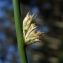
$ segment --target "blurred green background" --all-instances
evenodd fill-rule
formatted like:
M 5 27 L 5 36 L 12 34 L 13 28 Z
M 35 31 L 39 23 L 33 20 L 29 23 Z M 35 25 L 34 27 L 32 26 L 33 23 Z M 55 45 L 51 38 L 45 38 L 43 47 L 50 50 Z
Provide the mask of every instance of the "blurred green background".
M 21 9 L 21 20 L 22 22 L 24 18 L 29 11 L 32 13 L 30 14 L 37 14 L 36 18 L 34 18 L 33 22 L 35 22 L 38 27 L 36 30 L 36 31 L 41 30 L 45 34 L 42 38 L 42 42 L 38 43 L 35 43 L 27 46 L 26 49 L 28 61 L 30 63 L 63 63 L 63 0 L 20 0 L 21 4 L 20 3 Z M 0 63 L 20 63 L 20 58 L 17 46 L 16 32 L 15 29 L 14 16 L 13 7 L 12 0 L 0 0 Z

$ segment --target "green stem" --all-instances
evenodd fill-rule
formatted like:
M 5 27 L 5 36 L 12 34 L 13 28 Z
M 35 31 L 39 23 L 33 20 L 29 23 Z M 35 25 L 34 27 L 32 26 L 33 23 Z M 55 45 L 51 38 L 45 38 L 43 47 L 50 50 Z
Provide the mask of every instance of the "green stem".
M 14 12 L 15 23 L 16 31 L 17 38 L 18 44 L 18 51 L 19 49 L 21 63 L 28 63 L 27 60 L 25 49 L 25 46 L 23 38 L 22 29 L 21 16 L 20 9 L 20 5 L 19 0 L 13 0 Z

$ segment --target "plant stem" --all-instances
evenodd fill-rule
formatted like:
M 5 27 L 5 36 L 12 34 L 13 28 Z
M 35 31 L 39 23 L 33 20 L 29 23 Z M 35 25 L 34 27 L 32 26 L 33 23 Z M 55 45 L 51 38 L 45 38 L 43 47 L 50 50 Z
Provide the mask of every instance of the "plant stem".
M 18 44 L 18 48 L 20 55 L 20 59 L 21 63 L 28 63 L 27 60 L 25 47 L 23 36 L 22 27 L 21 18 L 20 5 L 19 0 L 13 0 L 14 12 L 15 23 L 16 31 L 17 38 Z

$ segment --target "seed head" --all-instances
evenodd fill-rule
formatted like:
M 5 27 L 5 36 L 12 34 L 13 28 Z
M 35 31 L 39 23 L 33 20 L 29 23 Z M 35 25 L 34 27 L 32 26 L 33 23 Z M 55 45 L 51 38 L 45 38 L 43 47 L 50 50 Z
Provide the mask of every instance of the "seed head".
M 32 15 L 28 12 L 26 16 L 23 21 L 23 35 L 25 43 L 25 44 L 29 45 L 28 44 L 36 43 L 34 42 L 40 42 L 41 41 L 40 38 L 41 38 L 43 34 L 44 33 L 40 31 L 36 32 L 36 29 L 37 27 L 35 23 L 32 23 L 33 17 L 34 19 L 34 14 Z

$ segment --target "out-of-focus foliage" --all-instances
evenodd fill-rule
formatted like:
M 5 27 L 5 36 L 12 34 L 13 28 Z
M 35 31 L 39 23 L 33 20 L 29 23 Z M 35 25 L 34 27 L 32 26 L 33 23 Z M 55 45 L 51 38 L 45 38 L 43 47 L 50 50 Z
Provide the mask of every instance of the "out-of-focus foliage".
M 37 31 L 40 30 L 45 33 L 45 34 L 41 43 L 37 44 L 38 43 L 33 44 L 29 47 L 31 47 L 32 57 L 32 58 L 31 62 L 34 63 L 62 63 L 63 61 L 62 57 L 63 59 L 63 8 L 62 10 L 63 6 L 63 3 L 62 5 L 63 1 L 61 0 L 25 0 L 27 1 L 23 0 L 21 1 L 22 3 L 22 13 L 23 19 L 24 17 L 28 11 L 29 9 L 31 12 L 31 14 L 37 14 L 37 16 L 34 20 L 34 21 L 38 26 Z M 26 12 L 23 11 L 26 10 Z

